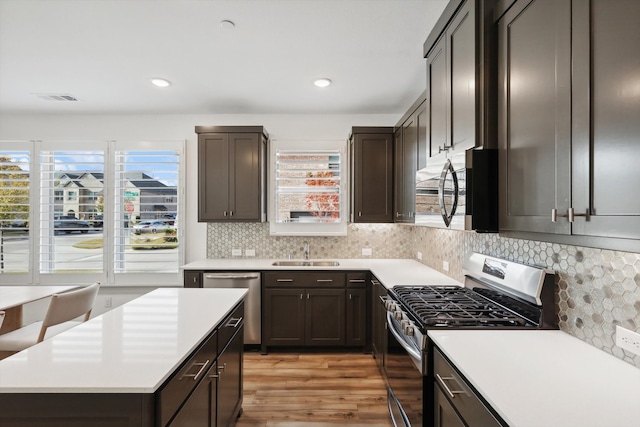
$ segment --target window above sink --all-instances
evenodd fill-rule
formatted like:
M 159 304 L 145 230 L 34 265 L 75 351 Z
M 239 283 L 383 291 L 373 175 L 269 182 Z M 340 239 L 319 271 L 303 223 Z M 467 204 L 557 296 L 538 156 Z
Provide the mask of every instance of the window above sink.
M 315 141 L 273 140 L 270 149 L 270 226 L 270 235 L 296 235 L 300 236 L 321 235 L 346 235 L 348 208 L 345 141 Z

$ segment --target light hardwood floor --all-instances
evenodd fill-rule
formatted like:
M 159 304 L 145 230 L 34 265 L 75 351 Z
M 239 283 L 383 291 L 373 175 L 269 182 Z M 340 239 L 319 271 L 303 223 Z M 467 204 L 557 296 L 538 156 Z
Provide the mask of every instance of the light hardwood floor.
M 243 413 L 238 421 L 237 427 L 320 427 L 341 425 L 352 427 L 391 427 L 386 400 L 386 387 L 371 355 L 359 353 L 315 353 L 311 354 L 275 353 L 263 354 L 247 352 L 244 359 L 244 386 Z

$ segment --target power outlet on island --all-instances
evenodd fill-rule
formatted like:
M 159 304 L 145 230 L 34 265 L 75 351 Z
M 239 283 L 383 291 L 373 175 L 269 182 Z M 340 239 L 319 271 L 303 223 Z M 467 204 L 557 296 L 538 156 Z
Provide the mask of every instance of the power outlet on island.
M 629 351 L 637 355 L 640 355 L 640 334 L 627 329 L 617 325 L 616 328 L 616 345 L 620 347 L 625 350 Z
M 361 250 L 362 256 L 371 256 L 372 254 L 372 249 L 370 248 L 362 248 L 362 252 Z
M 245 252 L 245 256 L 248 257 L 255 257 L 256 253 L 255 254 L 255 249 L 246 249 Z
M 417 251 L 416 256 L 416 257 L 418 260 L 422 260 L 423 259 L 423 255 L 421 251 Z
M 242 249 L 232 249 L 232 256 L 242 256 Z
M 449 270 L 449 262 L 443 260 L 443 264 L 442 267 L 444 271 L 448 272 Z

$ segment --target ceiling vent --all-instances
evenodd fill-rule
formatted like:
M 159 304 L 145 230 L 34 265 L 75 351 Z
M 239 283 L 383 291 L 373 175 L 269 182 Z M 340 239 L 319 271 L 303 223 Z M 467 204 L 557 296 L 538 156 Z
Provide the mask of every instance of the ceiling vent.
M 79 100 L 75 97 L 69 94 L 42 94 L 34 93 L 36 94 L 31 94 L 41 99 L 51 101 L 77 101 Z

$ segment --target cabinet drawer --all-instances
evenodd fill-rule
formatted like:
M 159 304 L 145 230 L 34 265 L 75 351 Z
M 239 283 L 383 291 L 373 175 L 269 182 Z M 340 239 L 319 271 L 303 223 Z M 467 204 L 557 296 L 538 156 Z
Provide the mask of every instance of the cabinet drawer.
M 217 339 L 217 333 L 213 332 L 206 340 L 163 386 L 161 390 L 157 393 L 157 409 L 158 417 L 160 421 L 159 425 L 164 426 L 168 423 L 198 383 L 206 374 L 213 365 L 218 354 Z
M 218 328 L 218 347 L 222 353 L 237 331 L 241 330 L 241 329 L 244 324 L 244 301 L 236 307 L 230 315 L 228 315 Z
M 464 420 L 472 426 L 495 427 L 499 427 L 503 425 L 498 421 L 471 388 L 466 381 L 448 361 L 444 357 L 437 348 L 434 352 L 434 369 L 435 383 L 434 387 L 438 387 L 448 399 L 452 405 Z
M 264 274 L 265 286 L 273 288 L 294 287 L 302 288 L 315 287 L 345 287 L 345 273 L 339 272 L 296 272 L 268 272 Z
M 346 274 L 346 279 L 347 287 L 352 288 L 365 288 L 367 281 L 367 272 L 351 272 Z

